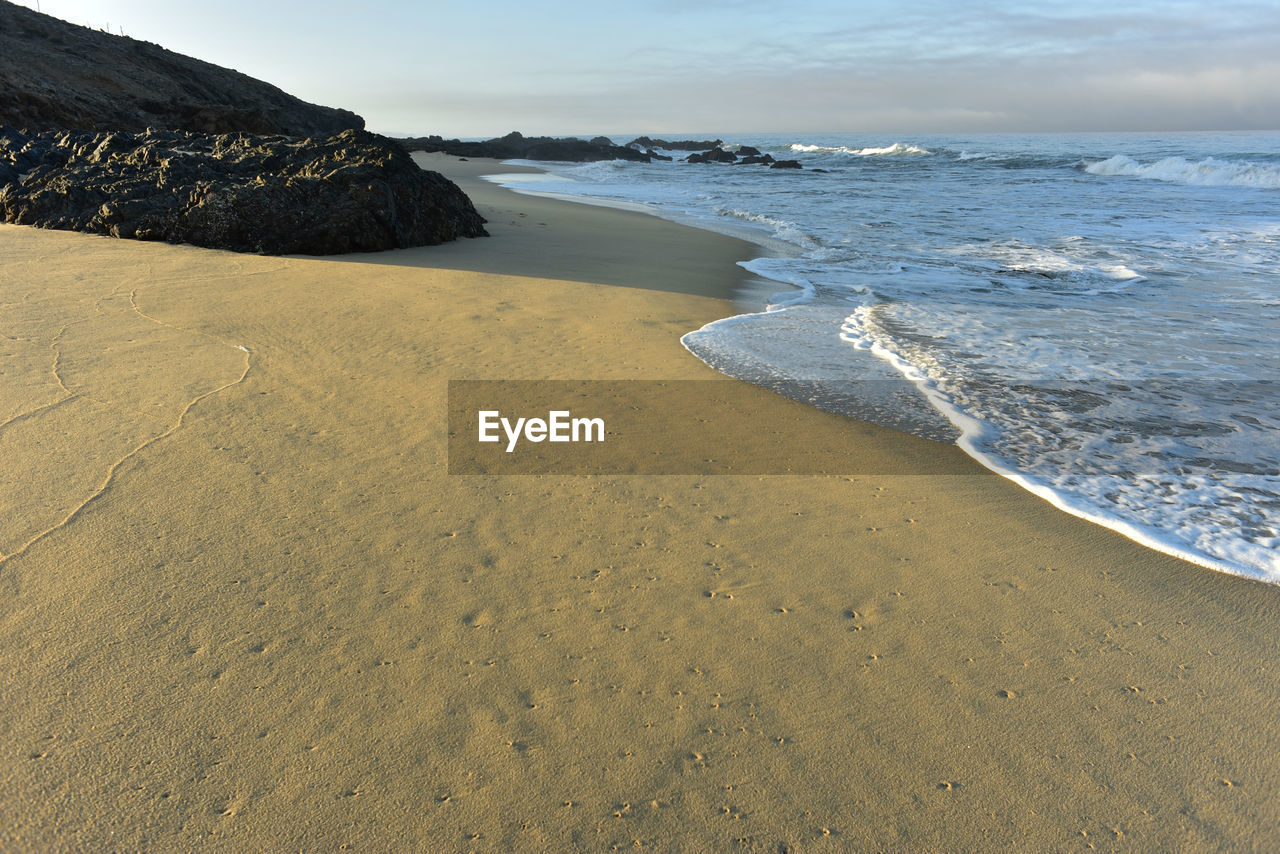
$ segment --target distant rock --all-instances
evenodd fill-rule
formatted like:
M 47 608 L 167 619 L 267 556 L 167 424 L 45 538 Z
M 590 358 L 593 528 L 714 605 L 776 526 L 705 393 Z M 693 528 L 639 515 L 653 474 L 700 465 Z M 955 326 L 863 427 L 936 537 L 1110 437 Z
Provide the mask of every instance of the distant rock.
M 658 154 L 652 150 L 646 150 L 645 153 L 653 160 L 668 162 L 673 162 L 674 157 L 667 155 Z
M 797 160 L 779 160 L 770 165 L 770 169 L 802 169 L 803 167 L 801 163 Z
M 683 140 L 669 141 L 642 136 L 626 144 L 630 146 L 639 146 L 645 148 L 658 148 L 666 150 L 685 151 L 706 151 L 723 146 L 723 140 Z
M 739 147 L 736 153 L 741 157 L 761 156 L 762 152 L 753 146 L 739 146 Z
M 12 3 L 0 0 L 0 124 L 36 132 L 56 130 L 110 130 L 140 132 L 148 128 L 214 133 L 240 132 L 305 136 L 326 135 L 364 127 L 364 120 L 352 112 L 309 104 L 269 84 L 240 73 L 175 53 L 150 43 L 77 26 Z
M 350 130 L 325 138 L 300 139 L 242 134 L 211 135 L 173 131 L 148 131 L 140 134 L 75 131 L 27 135 L 5 127 L 0 134 L 0 218 L 9 223 L 256 253 L 324 255 L 425 245 L 486 234 L 483 219 L 459 188 L 441 175 L 420 169 L 398 144 L 365 131 Z
M 600 145 L 571 138 L 560 139 L 548 138 L 540 138 L 524 149 L 522 155 L 516 155 L 530 160 L 547 161 L 584 162 L 608 160 L 626 160 L 638 162 L 649 162 L 650 158 L 645 154 L 623 147 L 612 145 Z
M 614 145 L 606 137 L 597 137 L 589 141 L 576 138 L 526 137 L 517 131 L 505 136 L 480 142 L 469 142 L 433 136 L 400 139 L 401 144 L 411 151 L 444 152 L 456 156 L 570 162 L 584 162 L 608 160 L 651 161 L 649 155 L 628 147 Z
M 686 162 L 693 163 L 734 163 L 737 159 L 737 155 L 722 148 L 716 147 L 704 153 L 695 153 L 686 158 Z
M 765 164 L 766 165 L 774 163 L 775 159 L 770 154 L 744 156 L 741 160 L 737 161 L 737 165 Z

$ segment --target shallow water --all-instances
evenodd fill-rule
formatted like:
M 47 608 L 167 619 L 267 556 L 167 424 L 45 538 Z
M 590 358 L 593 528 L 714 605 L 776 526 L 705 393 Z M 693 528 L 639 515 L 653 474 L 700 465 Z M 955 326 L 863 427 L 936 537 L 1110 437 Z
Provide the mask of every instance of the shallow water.
M 955 441 L 973 457 L 1065 509 L 1112 527 L 1149 545 L 1221 570 L 1280 583 L 1280 360 L 1274 344 L 1280 321 L 1280 134 L 1275 133 L 1159 135 L 749 136 L 726 139 L 804 163 L 804 171 L 680 163 L 542 164 L 554 177 L 502 176 L 507 186 L 642 204 L 666 217 L 756 238 L 770 253 L 745 265 L 755 274 L 787 284 L 766 311 L 720 320 L 684 337 L 687 348 L 716 368 L 809 402 L 930 437 Z

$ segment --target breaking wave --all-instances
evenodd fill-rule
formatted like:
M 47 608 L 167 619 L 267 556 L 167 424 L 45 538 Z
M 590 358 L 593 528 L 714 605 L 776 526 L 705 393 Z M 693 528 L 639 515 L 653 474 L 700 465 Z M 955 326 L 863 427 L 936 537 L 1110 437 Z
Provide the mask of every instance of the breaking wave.
M 835 153 L 848 154 L 858 156 L 913 155 L 928 155 L 934 153 L 929 150 L 915 145 L 903 143 L 897 143 L 884 147 L 851 148 L 843 146 L 824 146 L 795 143 L 790 146 L 791 151 L 802 152 Z
M 1126 155 L 1116 155 L 1105 160 L 1086 164 L 1083 171 L 1100 176 L 1135 177 L 1196 186 L 1236 186 L 1269 189 L 1280 189 L 1280 166 L 1246 161 L 1230 161 L 1211 157 L 1198 161 L 1192 161 L 1182 157 L 1168 157 L 1146 164 Z

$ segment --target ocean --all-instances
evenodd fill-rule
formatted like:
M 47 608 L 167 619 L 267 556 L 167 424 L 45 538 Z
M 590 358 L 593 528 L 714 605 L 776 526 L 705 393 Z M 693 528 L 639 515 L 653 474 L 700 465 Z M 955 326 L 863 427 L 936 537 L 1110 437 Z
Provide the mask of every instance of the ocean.
M 1248 133 L 989 135 L 744 135 L 724 138 L 728 148 L 744 145 L 804 164 L 802 171 L 731 165 L 672 162 L 537 163 L 547 175 L 498 175 L 511 188 L 638 206 L 659 216 L 751 239 L 762 247 L 761 256 L 743 265 L 777 292 L 761 304 L 688 333 L 682 341 L 692 353 L 719 370 L 812 404 L 957 445 L 982 464 L 1060 507 L 1162 551 L 1223 571 L 1280 584 L 1280 221 L 1280 132 Z

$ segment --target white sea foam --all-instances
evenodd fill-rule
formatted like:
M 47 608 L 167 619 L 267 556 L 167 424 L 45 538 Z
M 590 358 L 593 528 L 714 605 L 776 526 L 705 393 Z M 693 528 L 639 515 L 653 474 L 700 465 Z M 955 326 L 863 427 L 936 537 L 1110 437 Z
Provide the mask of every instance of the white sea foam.
M 1158 436 L 1147 437 L 1120 458 L 1110 431 L 1089 432 L 1078 413 L 1068 412 L 1050 420 L 1042 417 L 1053 409 L 1036 398 L 1033 386 L 1004 387 L 996 398 L 973 391 L 951 366 L 936 358 L 927 348 L 904 340 L 887 329 L 883 317 L 893 315 L 893 305 L 863 305 L 846 318 L 840 338 L 890 364 L 908 380 L 961 432 L 957 444 L 986 468 L 1009 479 L 1066 512 L 1111 528 L 1153 549 L 1217 570 L 1280 584 L 1280 536 L 1265 512 L 1255 514 L 1251 535 L 1240 537 L 1241 518 L 1235 511 L 1261 483 L 1280 491 L 1280 476 L 1246 477 L 1217 473 L 1187 475 L 1147 469 L 1144 457 L 1170 442 Z M 1018 420 L 1038 416 L 1036 423 L 1051 430 L 1015 437 L 1032 425 Z M 1082 469 L 1072 463 L 1093 457 L 1093 464 Z
M 827 146 L 793 143 L 790 147 L 792 151 L 803 152 L 834 153 L 848 154 L 858 156 L 915 155 L 924 155 L 933 154 L 929 150 L 912 144 L 898 143 L 883 147 L 872 147 L 852 148 L 844 146 Z
M 1127 155 L 1122 154 L 1085 165 L 1085 171 L 1093 175 L 1108 176 L 1135 177 L 1196 186 L 1233 186 L 1280 190 L 1280 165 L 1264 164 L 1246 161 L 1231 161 L 1210 157 L 1197 161 L 1178 156 L 1168 157 L 1145 164 Z
M 972 259 L 996 275 L 1004 273 L 1025 274 L 1030 277 L 1020 282 L 1023 287 L 1048 288 L 1061 291 L 1073 288 L 1083 294 L 1096 294 L 1119 289 L 1146 279 L 1143 275 L 1115 258 L 1101 259 L 1080 257 L 1068 251 L 1066 247 L 1084 243 L 1084 239 L 1077 236 L 1067 236 L 1060 247 L 1029 246 L 1016 240 L 984 244 L 962 244 L 946 249 L 947 253 Z M 1080 246 L 1077 251 L 1087 250 L 1088 246 Z M 1005 284 L 1015 284 L 1006 278 Z
M 794 223 L 780 218 L 770 216 L 737 209 L 722 209 L 716 211 L 717 215 L 755 224 L 769 228 L 780 239 L 806 250 L 816 250 L 820 248 L 819 242 Z

